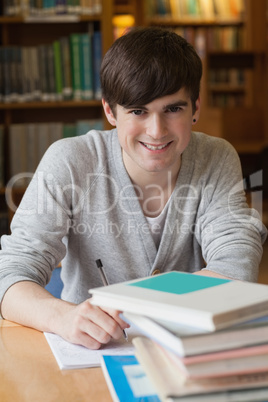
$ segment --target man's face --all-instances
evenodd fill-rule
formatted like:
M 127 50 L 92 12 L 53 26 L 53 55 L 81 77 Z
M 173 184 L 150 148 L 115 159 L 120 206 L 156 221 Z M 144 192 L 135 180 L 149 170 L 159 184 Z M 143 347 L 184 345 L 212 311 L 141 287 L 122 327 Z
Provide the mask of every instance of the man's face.
M 131 178 L 135 178 L 138 174 L 166 172 L 170 171 L 176 175 L 179 171 L 181 160 L 181 155 L 187 146 L 190 140 L 193 118 L 198 120 L 200 104 L 200 99 L 196 103 L 196 111 L 193 116 L 191 99 L 187 92 L 184 88 L 175 93 L 159 98 L 146 105 L 135 105 L 129 108 L 125 108 L 119 105 L 116 106 L 116 118 L 113 114 L 107 103 L 103 101 L 104 110 L 108 119 L 111 124 L 117 127 L 119 141 L 122 148 L 124 164 Z

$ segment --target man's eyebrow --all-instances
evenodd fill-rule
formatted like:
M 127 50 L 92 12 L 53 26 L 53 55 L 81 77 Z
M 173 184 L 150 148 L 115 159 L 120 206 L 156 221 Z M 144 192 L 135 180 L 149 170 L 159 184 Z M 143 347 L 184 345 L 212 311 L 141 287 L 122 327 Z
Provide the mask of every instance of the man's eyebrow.
M 170 108 L 180 106 L 188 106 L 189 102 L 185 100 L 179 100 L 174 102 L 170 104 L 168 104 L 163 106 L 163 110 L 169 109 Z M 127 105 L 122 107 L 127 110 L 134 109 L 144 110 L 148 110 L 146 106 L 144 105 Z
M 165 110 L 173 107 L 182 106 L 188 106 L 189 102 L 188 104 L 188 101 L 183 100 L 179 100 L 173 103 L 169 104 L 163 106 L 163 110 Z
M 142 105 L 129 105 L 127 106 L 123 106 L 123 108 L 127 110 L 132 109 L 138 109 L 147 110 L 146 106 Z

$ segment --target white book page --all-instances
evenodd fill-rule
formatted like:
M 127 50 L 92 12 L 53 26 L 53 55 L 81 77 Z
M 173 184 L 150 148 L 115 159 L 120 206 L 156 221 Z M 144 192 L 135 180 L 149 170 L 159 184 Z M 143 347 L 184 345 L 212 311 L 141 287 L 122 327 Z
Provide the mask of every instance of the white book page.
M 128 328 L 126 330 L 128 337 L 128 341 L 126 341 L 122 334 L 122 339 L 116 341 L 114 340 L 109 343 L 98 350 L 91 350 L 79 345 L 72 344 L 55 334 L 44 332 L 44 334 L 51 349 L 58 364 L 61 369 L 71 369 L 82 368 L 97 367 L 101 365 L 101 355 L 107 354 L 111 355 L 128 354 L 134 354 L 134 347 L 131 339 L 142 334 L 137 329 Z

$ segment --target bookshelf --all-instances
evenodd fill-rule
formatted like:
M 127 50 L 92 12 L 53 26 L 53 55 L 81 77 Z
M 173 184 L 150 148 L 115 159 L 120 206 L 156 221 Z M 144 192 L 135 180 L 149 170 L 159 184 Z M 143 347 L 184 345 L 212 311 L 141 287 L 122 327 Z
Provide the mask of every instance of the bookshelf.
M 82 1 L 76 3 L 76 8 L 60 10 L 30 9 L 21 9 L 20 4 L 36 4 L 28 2 L 18 1 L 19 8 L 15 9 L 7 9 L 9 2 L 4 0 L 0 8 L 0 49 L 27 48 L 38 48 L 42 46 L 50 46 L 55 42 L 64 37 L 70 39 L 73 34 L 83 35 L 90 33 L 93 47 L 94 37 L 97 31 L 101 33 L 101 42 L 96 48 L 100 53 L 94 53 L 95 59 L 107 51 L 113 40 L 113 30 L 112 26 L 113 0 L 95 0 L 91 2 L 92 7 L 89 11 L 84 8 Z M 2 155 L 4 155 L 4 163 L 0 170 L 5 173 L 1 184 L 0 182 L 0 219 L 10 222 L 14 212 L 14 208 L 6 208 L 6 196 L 17 206 L 26 187 L 14 187 L 11 192 L 6 192 L 5 187 L 11 177 L 10 138 L 10 132 L 12 125 L 38 125 L 51 122 L 72 125 L 76 122 L 88 120 L 102 120 L 104 127 L 109 128 L 102 110 L 101 97 L 96 95 L 97 90 L 94 86 L 94 94 L 87 99 L 82 95 L 76 99 L 73 95 L 65 99 L 61 96 L 46 100 L 40 93 L 38 98 L 21 97 L 13 99 L 3 98 L 3 87 L 5 83 L 1 79 L 5 73 L 2 68 L 0 72 L 0 105 L 0 124 L 3 142 Z M 28 69 L 33 77 L 35 71 L 35 63 L 32 63 Z M 36 5 L 44 5 L 45 2 L 39 1 Z M 10 63 L 9 67 L 12 72 L 12 64 Z M 93 56 L 92 62 L 93 66 L 95 61 Z M 61 68 L 62 75 L 65 69 Z

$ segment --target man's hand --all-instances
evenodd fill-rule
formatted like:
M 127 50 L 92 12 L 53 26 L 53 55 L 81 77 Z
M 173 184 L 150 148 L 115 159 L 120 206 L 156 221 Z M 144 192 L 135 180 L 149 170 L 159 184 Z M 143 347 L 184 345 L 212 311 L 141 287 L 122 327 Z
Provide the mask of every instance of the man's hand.
M 35 329 L 45 332 L 51 332 L 59 335 L 71 343 L 79 344 L 91 349 L 96 349 L 100 348 L 102 344 L 106 344 L 112 339 L 120 339 L 123 335 L 123 329 L 127 328 L 130 326 L 119 317 L 120 312 L 108 309 L 102 309 L 91 304 L 89 299 L 78 305 L 76 305 L 54 297 L 45 289 L 33 282 L 27 281 L 23 281 L 15 284 L 9 288 L 4 297 L 1 307 L 1 312 L 4 318 Z
M 86 300 L 86 301 L 76 306 L 72 306 L 70 310 L 62 316 L 60 320 L 61 324 L 61 329 L 58 334 L 71 343 L 82 345 L 90 349 L 99 349 L 102 344 L 107 344 L 112 339 L 120 339 L 123 335 L 122 330 L 130 326 L 119 317 L 120 312 L 109 309 L 102 309 L 96 306 L 91 305 L 90 300 Z

